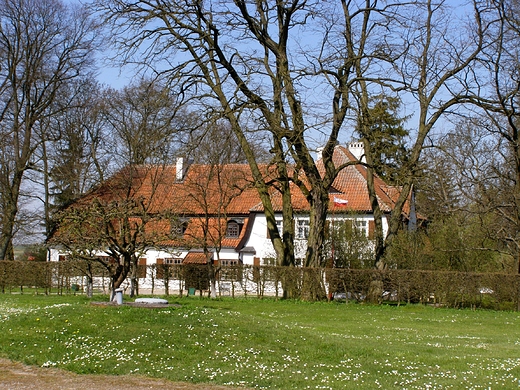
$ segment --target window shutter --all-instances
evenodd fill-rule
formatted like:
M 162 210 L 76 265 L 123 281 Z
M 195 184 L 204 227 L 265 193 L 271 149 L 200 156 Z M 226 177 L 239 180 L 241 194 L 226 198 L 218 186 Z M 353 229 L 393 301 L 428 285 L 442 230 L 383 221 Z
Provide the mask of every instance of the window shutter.
M 331 236 L 330 225 L 331 227 L 331 221 L 327 220 L 326 219 L 324 229 L 324 233 L 325 239 L 329 239 Z
M 345 235 L 347 238 L 351 238 L 353 234 L 353 221 L 351 220 L 345 220 Z
M 159 258 L 157 259 L 156 260 L 156 278 L 160 279 L 164 278 L 164 260 L 165 259 Z
M 146 270 L 147 272 L 146 263 L 146 258 L 139 258 L 138 263 L 138 268 L 137 277 L 140 278 L 146 278 Z
M 374 220 L 370 220 L 368 226 L 368 237 L 370 240 L 374 239 L 375 233 L 375 222 Z

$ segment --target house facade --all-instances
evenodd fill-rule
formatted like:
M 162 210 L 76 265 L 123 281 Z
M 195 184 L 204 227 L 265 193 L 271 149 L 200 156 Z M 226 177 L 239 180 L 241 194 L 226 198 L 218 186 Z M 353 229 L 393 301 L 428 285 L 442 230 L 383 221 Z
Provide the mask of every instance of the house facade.
M 155 235 L 155 240 L 150 239 L 150 244 L 142 248 L 139 257 L 139 265 L 170 264 L 206 264 L 210 261 L 223 267 L 237 265 L 275 265 L 275 252 L 269 236 L 265 214 L 248 165 L 232 164 L 217 166 L 189 163 L 179 158 L 175 166 L 152 166 L 135 168 L 131 171 L 123 171 L 79 200 L 74 207 L 88 207 L 95 199 L 107 202 L 122 201 L 123 192 L 126 198 L 139 199 L 148 215 L 162 215 L 148 230 L 151 236 Z M 362 144 L 354 143 L 347 146 L 336 146 L 333 157 L 335 166 L 347 165 L 340 171 L 329 193 L 329 224 L 333 226 L 349 221 L 350 225 L 370 240 L 374 229 L 374 219 L 370 204 L 366 182 L 366 169 L 360 164 L 347 164 L 362 158 L 363 151 Z M 297 259 L 304 259 L 309 228 L 308 204 L 298 188 L 292 188 L 296 240 L 295 245 Z M 386 215 L 392 210 L 394 201 L 399 193 L 397 188 L 389 186 L 376 177 L 377 196 L 382 211 Z M 49 261 L 58 261 L 65 258 L 69 252 L 63 245 L 56 245 L 50 251 Z M 274 191 L 271 198 L 275 208 L 278 228 L 282 226 L 281 197 Z M 266 177 L 273 174 L 272 168 L 266 165 L 262 168 Z M 102 247 L 98 249 L 99 256 L 108 256 Z M 386 216 L 383 221 L 383 228 L 386 235 L 387 223 Z M 318 158 L 317 165 L 321 164 Z

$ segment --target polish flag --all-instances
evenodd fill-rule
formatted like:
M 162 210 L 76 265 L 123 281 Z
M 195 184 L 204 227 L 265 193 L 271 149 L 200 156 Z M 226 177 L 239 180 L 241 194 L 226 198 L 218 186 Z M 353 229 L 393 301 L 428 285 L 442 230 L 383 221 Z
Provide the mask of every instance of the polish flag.
M 335 206 L 345 206 L 348 202 L 348 200 L 342 199 L 335 197 L 334 197 L 333 201 Z

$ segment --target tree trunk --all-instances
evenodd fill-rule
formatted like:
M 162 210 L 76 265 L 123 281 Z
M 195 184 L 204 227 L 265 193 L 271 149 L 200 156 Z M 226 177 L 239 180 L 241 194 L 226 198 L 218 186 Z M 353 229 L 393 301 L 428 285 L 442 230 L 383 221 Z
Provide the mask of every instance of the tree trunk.
M 208 269 L 209 289 L 210 287 L 209 295 L 211 299 L 216 299 L 217 296 L 216 291 L 216 272 L 211 260 L 208 260 Z
M 136 260 L 134 259 L 132 262 L 131 274 L 130 281 L 130 291 L 129 296 L 133 298 L 136 294 L 137 296 L 138 280 L 137 276 L 138 270 L 138 265 Z
M 120 259 L 118 264 L 115 267 L 115 269 L 111 270 L 111 282 L 112 286 L 111 297 L 111 302 L 115 297 L 115 289 L 119 288 L 127 277 L 131 267 L 131 255 L 126 253 L 122 255 L 122 259 Z
M 368 139 L 365 136 L 363 142 L 364 142 L 365 156 L 367 164 L 367 175 L 366 179 L 368 192 L 372 210 L 373 212 L 375 229 L 374 230 L 375 251 L 374 256 L 374 266 L 379 269 L 383 269 L 384 267 L 385 242 L 383 230 L 383 214 L 379 206 L 374 181 L 374 176 L 373 159 Z
M 8 189 L 4 189 L 7 193 L 3 193 L 4 203 L 3 208 L 4 212 L 2 216 L 2 226 L 0 238 L 0 260 L 14 260 L 14 256 L 12 242 L 14 235 L 15 223 L 18 212 L 18 200 L 21 183 L 22 172 L 18 172 L 13 181 Z
M 93 280 L 91 276 L 87 276 L 86 292 L 86 296 L 89 298 L 92 298 L 93 296 Z
M 286 175 L 281 183 L 282 189 L 282 237 L 281 244 L 283 244 L 281 249 L 283 256 L 279 264 L 283 266 L 295 266 L 295 250 L 294 241 L 295 237 L 294 216 L 292 204 L 292 196 L 286 169 L 285 162 L 282 162 L 283 167 L 279 169 L 279 173 L 283 168 L 283 173 Z
M 518 129 L 516 125 L 509 125 L 512 127 L 513 139 L 513 150 L 515 163 L 516 175 L 516 180 L 513 197 L 515 206 L 515 216 L 517 229 L 517 233 L 520 227 L 520 141 L 520 135 Z M 520 274 L 520 252 L 518 249 L 518 243 L 516 247 L 517 248 L 518 268 L 518 274 Z M 520 302 L 519 307 L 520 309 Z
M 306 256 L 305 265 L 307 267 L 320 267 L 324 266 L 324 245 L 326 222 L 328 211 L 328 204 L 329 200 L 328 195 L 328 190 L 322 187 L 316 186 L 311 193 L 310 212 L 309 216 L 310 220 L 309 229 L 309 233 Z

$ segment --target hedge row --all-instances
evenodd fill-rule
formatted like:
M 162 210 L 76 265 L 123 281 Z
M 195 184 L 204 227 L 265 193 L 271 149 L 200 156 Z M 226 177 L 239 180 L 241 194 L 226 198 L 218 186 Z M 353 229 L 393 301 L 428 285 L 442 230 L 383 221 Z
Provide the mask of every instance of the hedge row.
M 232 296 L 245 295 L 285 297 L 308 300 L 329 299 L 364 302 L 401 304 L 419 303 L 458 308 L 466 307 L 517 310 L 520 306 L 520 275 L 492 273 L 469 273 L 442 271 L 396 270 L 365 270 L 330 268 L 323 269 L 290 267 L 258 266 L 219 267 L 216 274 L 218 293 L 224 292 Z M 21 292 L 27 287 L 36 288 L 45 293 L 76 293 L 80 288 L 77 280 L 84 280 L 87 275 L 95 279 L 96 287 L 106 293 L 110 286 L 110 279 L 106 270 L 98 264 L 79 261 L 47 262 L 0 261 L 0 292 Z M 184 290 L 195 289 L 202 293 L 209 289 L 208 266 L 186 265 L 152 265 L 138 267 L 139 285 L 155 293 L 167 294 L 172 290 L 182 294 Z

